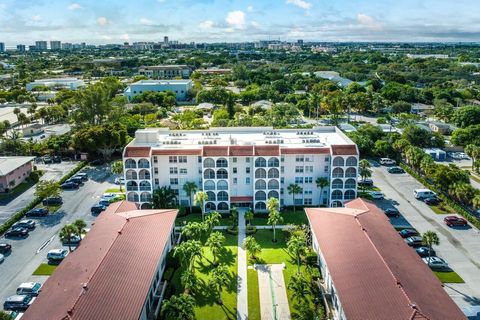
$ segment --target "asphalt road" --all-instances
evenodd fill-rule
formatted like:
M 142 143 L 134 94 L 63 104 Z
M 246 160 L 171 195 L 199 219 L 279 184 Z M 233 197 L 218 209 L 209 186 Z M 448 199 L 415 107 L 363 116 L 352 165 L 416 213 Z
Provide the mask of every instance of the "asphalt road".
M 33 186 L 27 190 L 23 193 L 14 199 L 7 203 L 0 203 L 0 225 L 11 217 L 12 215 L 21 210 L 30 203 L 34 197 L 35 190 L 35 186 Z M 59 164 L 35 164 L 39 170 L 44 170 L 45 172 L 41 179 L 42 180 L 59 180 L 76 166 L 79 162 L 63 162 Z
M 404 226 L 410 224 L 421 233 L 431 229 L 439 235 L 440 245 L 435 247 L 438 256 L 444 258 L 452 269 L 456 272 L 465 280 L 465 284 L 445 284 L 445 289 L 457 304 L 462 308 L 473 306 L 480 306 L 480 231 L 474 227 L 462 228 L 464 227 L 451 228 L 445 225 L 443 221 L 444 215 L 435 214 L 424 202 L 414 199 L 413 190 L 424 187 L 408 174 L 389 174 L 384 167 L 373 167 L 372 178 L 376 186 L 380 188 L 385 195 L 385 200 L 377 201 L 378 205 L 383 208 L 394 206 L 400 211 L 403 217 L 391 219 L 393 226 Z
M 44 218 L 37 219 L 37 226 L 26 239 L 0 239 L 12 245 L 13 249 L 11 253 L 0 266 L 0 296 L 1 308 L 6 297 L 15 294 L 16 287 L 21 283 L 27 281 L 45 281 L 47 277 L 36 277 L 31 275 L 42 262 L 46 262 L 46 255 L 49 250 L 62 247 L 58 236 L 58 232 L 64 225 L 72 222 L 77 219 L 82 219 L 86 221 L 89 228 L 95 217 L 90 214 L 90 207 L 98 202 L 105 190 L 114 186 L 113 182 L 114 178 L 106 166 L 101 167 L 83 169 L 83 172 L 87 172 L 90 179 L 80 189 L 73 191 L 63 191 L 62 196 L 64 202 L 62 206 L 56 213 Z

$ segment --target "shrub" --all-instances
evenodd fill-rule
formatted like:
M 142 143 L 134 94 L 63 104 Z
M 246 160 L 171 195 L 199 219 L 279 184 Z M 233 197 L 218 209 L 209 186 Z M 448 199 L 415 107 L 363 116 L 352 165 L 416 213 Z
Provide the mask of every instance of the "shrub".
M 305 259 L 307 264 L 310 265 L 316 265 L 318 261 L 318 255 L 314 251 L 310 251 L 306 253 Z
M 175 270 L 173 268 L 170 268 L 166 269 L 166 270 L 163 275 L 164 280 L 168 280 L 166 281 L 170 282 L 173 276 Z
M 174 250 L 171 250 L 167 255 L 166 262 L 166 266 L 167 268 L 171 268 L 175 270 L 179 268 L 180 268 L 180 262 L 179 258 L 174 256 Z
M 234 235 L 238 235 L 238 227 L 237 226 L 233 227 L 227 228 L 227 230 L 226 230 L 228 234 Z
M 311 274 L 312 280 L 317 280 L 321 278 L 320 270 L 317 268 L 312 268 L 311 270 Z
M 246 231 L 246 235 L 251 235 L 256 233 L 257 232 L 257 228 L 254 226 L 247 226 Z M 238 234 L 238 231 L 237 232 Z

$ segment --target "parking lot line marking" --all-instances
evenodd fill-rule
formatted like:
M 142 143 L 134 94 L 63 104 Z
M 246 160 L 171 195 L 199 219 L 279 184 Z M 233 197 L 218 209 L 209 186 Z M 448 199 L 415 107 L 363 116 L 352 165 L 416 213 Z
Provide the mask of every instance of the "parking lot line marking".
M 40 253 L 50 242 L 52 242 L 55 236 L 54 234 L 51 238 L 44 243 L 40 247 L 36 252 L 36 254 Z

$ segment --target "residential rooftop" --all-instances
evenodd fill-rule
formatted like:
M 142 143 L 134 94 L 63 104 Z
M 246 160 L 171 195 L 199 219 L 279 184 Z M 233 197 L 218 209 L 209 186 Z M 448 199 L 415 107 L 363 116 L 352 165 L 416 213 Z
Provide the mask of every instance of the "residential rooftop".
M 192 82 L 192 81 L 187 79 L 185 80 L 174 80 L 176 79 L 168 80 L 156 80 L 150 79 L 152 80 L 140 80 L 131 84 L 132 85 L 186 85 Z
M 35 157 L 27 156 L 13 156 L 11 157 L 0 157 L 0 176 L 4 176 L 8 174 L 18 168 L 24 165 L 29 162 L 34 160 Z

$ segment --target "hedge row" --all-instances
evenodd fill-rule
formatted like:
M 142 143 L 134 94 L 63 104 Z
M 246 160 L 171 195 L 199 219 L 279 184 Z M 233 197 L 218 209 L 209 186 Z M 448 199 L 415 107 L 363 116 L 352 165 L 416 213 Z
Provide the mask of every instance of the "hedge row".
M 27 206 L 15 214 L 0 226 L 0 235 L 2 235 L 15 223 L 23 218 L 26 212 L 34 208 L 42 202 L 43 198 L 35 197 Z M 61 184 L 71 177 L 83 168 L 88 163 L 84 162 L 81 162 L 65 176 L 59 181 Z
M 413 170 L 407 165 L 403 163 L 400 163 L 400 166 L 408 173 L 416 179 L 421 183 L 439 195 L 439 197 L 466 219 L 475 226 L 480 229 L 480 220 L 473 215 L 455 201 L 451 199 L 448 195 L 441 191 L 434 185 L 430 183 L 422 176 Z

